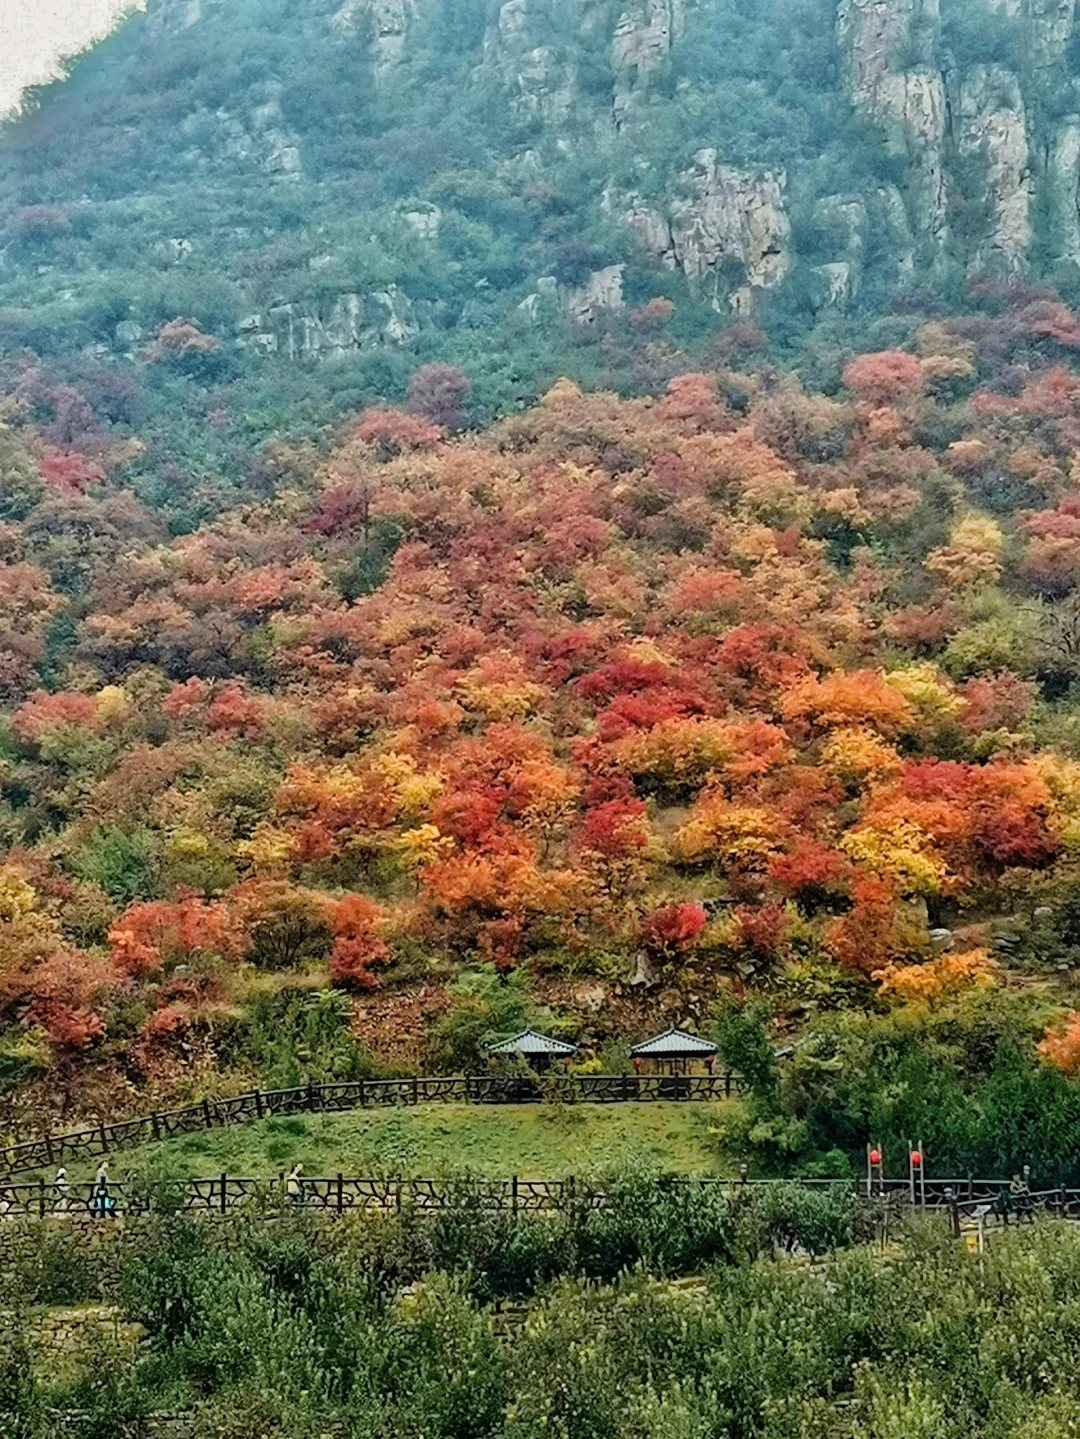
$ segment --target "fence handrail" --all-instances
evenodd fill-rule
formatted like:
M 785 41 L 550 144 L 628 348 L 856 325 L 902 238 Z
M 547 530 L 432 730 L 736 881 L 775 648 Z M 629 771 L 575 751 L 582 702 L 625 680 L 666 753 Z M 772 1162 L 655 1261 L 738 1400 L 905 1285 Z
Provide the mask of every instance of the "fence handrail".
M 745 1085 L 741 1075 L 724 1071 L 703 1075 L 608 1075 L 560 1074 L 545 1078 L 514 1074 L 428 1076 L 331 1082 L 274 1090 L 253 1090 L 239 1095 L 205 1099 L 196 1104 L 117 1121 L 92 1125 L 64 1134 L 49 1134 L 0 1149 L 0 1178 L 41 1170 L 65 1161 L 103 1156 L 121 1147 L 163 1139 L 175 1135 L 301 1112 L 342 1112 L 358 1108 L 449 1102 L 478 1104 L 539 1103 L 549 1096 L 567 1097 L 575 1102 L 616 1103 L 667 1100 L 683 1102 L 727 1098 L 741 1093 Z
M 259 1178 L 222 1174 L 208 1178 L 160 1181 L 147 1186 L 137 1182 L 111 1181 L 102 1189 L 96 1182 L 80 1181 L 58 1186 L 45 1180 L 0 1184 L 0 1222 L 23 1217 L 70 1218 L 146 1213 L 156 1209 L 198 1211 L 212 1216 L 255 1207 L 269 1213 L 289 1211 L 335 1214 L 394 1211 L 407 1207 L 423 1214 L 467 1206 L 524 1213 L 554 1213 L 574 1205 L 597 1209 L 607 1207 L 610 1197 L 600 1185 L 573 1179 L 467 1178 L 438 1179 L 397 1175 L 357 1177 L 344 1175 Z M 761 1180 L 704 1175 L 664 1175 L 662 1189 L 703 1190 L 720 1188 L 732 1193 L 786 1182 L 810 1189 L 825 1183 L 847 1191 L 857 1203 L 872 1203 L 877 1196 L 868 1196 L 860 1180 Z M 1061 1188 L 1023 1197 L 1025 1208 L 1055 1211 L 1068 1219 L 1080 1218 L 1080 1188 Z M 972 1204 L 931 1195 L 915 1206 L 969 1215 Z M 1008 1180 L 994 1180 L 1000 1192 Z M 905 1189 L 896 1189 L 894 1195 L 905 1198 Z

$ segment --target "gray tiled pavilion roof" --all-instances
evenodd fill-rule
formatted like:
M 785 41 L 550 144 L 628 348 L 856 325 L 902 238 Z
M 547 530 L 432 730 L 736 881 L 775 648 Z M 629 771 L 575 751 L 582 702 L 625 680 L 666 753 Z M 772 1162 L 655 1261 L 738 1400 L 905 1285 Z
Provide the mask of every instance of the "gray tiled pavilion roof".
M 698 1036 L 671 1026 L 668 1030 L 630 1047 L 629 1053 L 632 1057 L 651 1058 L 665 1058 L 694 1057 L 716 1055 L 716 1045 Z
M 529 1027 L 511 1038 L 486 1046 L 489 1055 L 509 1055 L 513 1054 L 530 1055 L 569 1056 L 578 1052 L 576 1045 L 542 1034 Z

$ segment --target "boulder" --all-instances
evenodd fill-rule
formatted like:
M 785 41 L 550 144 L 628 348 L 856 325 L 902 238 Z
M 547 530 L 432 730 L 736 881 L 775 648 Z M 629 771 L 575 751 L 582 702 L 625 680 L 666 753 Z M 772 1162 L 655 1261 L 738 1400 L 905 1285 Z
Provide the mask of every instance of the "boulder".
M 593 272 L 584 285 L 569 292 L 565 299 L 565 308 L 572 319 L 579 325 L 588 326 L 595 324 L 602 316 L 620 311 L 624 308 L 622 285 L 624 264 L 615 264 Z
M 402 219 L 418 238 L 427 242 L 435 242 L 438 238 L 442 214 L 440 207 L 428 202 L 414 202 L 402 211 Z

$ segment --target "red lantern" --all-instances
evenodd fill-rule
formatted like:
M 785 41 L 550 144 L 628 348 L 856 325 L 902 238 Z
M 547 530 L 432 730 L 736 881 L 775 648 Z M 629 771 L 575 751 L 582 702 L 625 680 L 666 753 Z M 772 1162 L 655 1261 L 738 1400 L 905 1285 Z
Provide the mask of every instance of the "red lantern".
M 873 1165 L 879 1165 L 881 1162 L 881 1155 L 880 1151 L 876 1149 L 872 1149 L 869 1154 L 869 1162 Z
M 922 1163 L 922 1158 L 921 1154 L 917 1149 L 911 1152 L 910 1160 L 913 1167 L 919 1167 Z

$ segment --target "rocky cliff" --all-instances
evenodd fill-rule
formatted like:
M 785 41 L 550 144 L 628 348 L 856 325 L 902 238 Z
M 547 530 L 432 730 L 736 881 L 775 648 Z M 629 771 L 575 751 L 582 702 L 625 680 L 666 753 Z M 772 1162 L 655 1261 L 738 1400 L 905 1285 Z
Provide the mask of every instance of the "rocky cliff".
M 781 314 L 808 332 L 825 312 L 856 315 L 914 280 L 950 286 L 974 274 L 1080 284 L 1080 58 L 1072 0 L 643 0 L 150 0 L 148 11 L 81 67 L 70 95 L 61 90 L 0 144 L 0 190 L 10 198 L 0 221 L 0 352 L 79 347 L 86 355 L 132 357 L 162 323 L 179 315 L 198 321 L 247 372 L 280 363 L 345 362 L 392 351 L 450 353 L 461 335 L 481 333 L 508 354 L 523 323 L 535 338 L 561 325 L 589 333 L 627 322 L 653 297 L 667 297 L 677 317 Z
M 1072 116 L 1047 125 L 1046 112 L 1077 105 L 1077 79 L 1068 64 L 1075 23 L 1074 0 L 983 0 L 939 12 L 938 0 L 839 0 L 836 31 L 847 91 L 854 105 L 878 126 L 887 146 L 904 161 L 907 215 L 914 233 L 930 245 L 937 263 L 1008 276 L 1028 270 L 1035 234 L 1032 215 L 1037 206 L 1053 218 L 1044 248 L 1051 264 L 1076 264 L 1077 120 Z M 949 39 L 944 21 L 961 13 L 1009 63 L 970 63 Z M 963 220 L 950 234 L 950 217 Z

